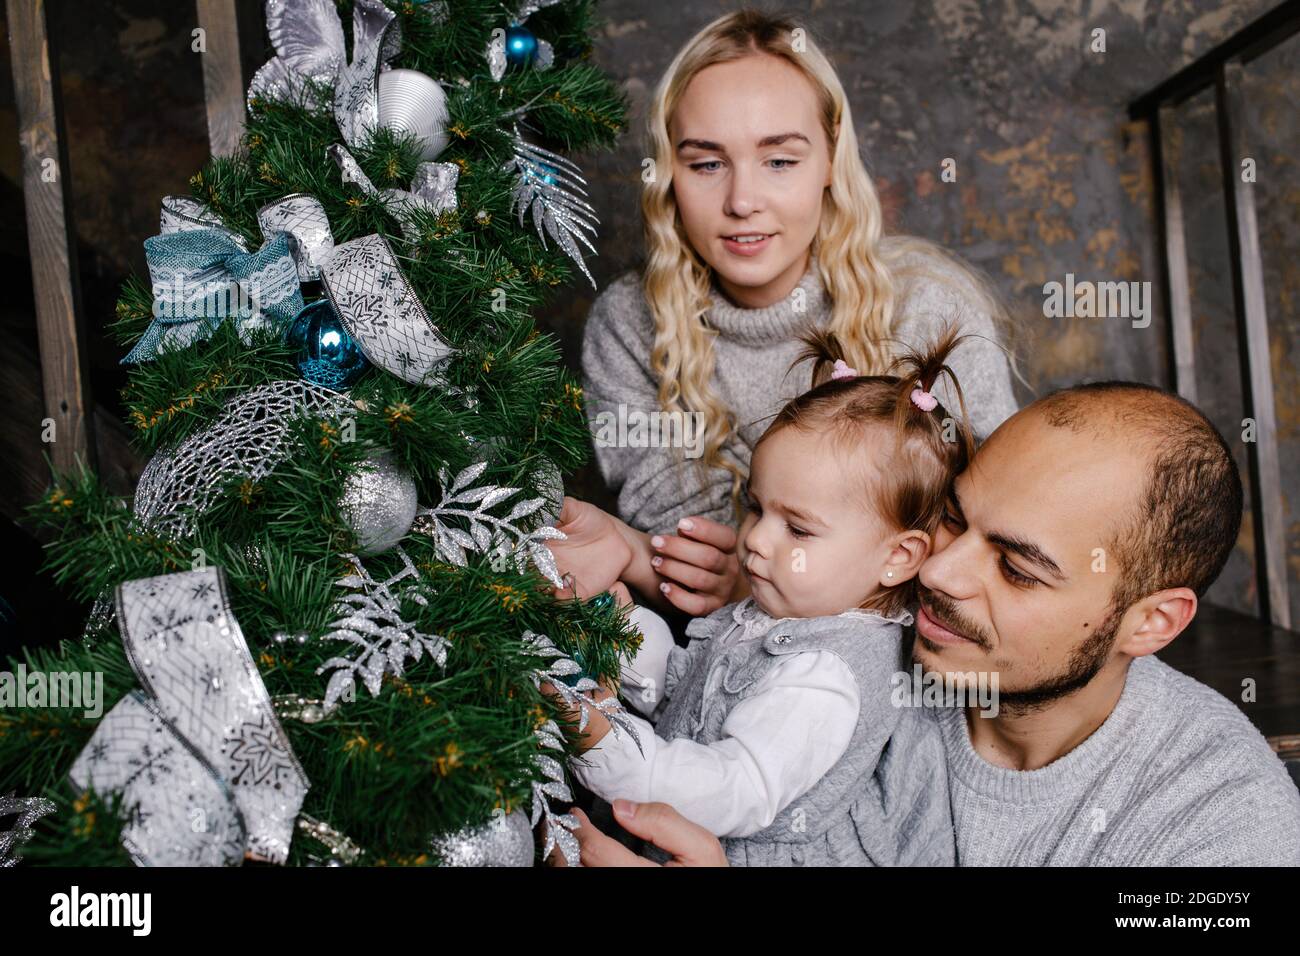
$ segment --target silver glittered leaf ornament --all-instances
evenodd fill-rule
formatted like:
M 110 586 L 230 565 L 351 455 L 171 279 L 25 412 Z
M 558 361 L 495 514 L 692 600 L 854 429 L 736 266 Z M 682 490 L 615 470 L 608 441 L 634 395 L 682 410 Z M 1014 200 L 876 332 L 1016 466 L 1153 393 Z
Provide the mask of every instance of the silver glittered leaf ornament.
M 254 483 L 267 476 L 292 450 L 288 431 L 295 415 L 344 415 L 356 410 L 351 402 L 339 394 L 303 381 L 284 380 L 260 385 L 230 398 L 211 426 L 184 439 L 174 448 L 159 450 L 143 470 L 134 495 L 134 515 L 154 532 L 184 537 L 194 532 L 194 517 L 208 511 L 226 484 L 241 474 Z
M 55 803 L 46 798 L 19 798 L 11 791 L 0 796 L 0 819 L 12 816 L 16 817 L 9 826 L 0 827 L 0 868 L 14 867 L 21 859 L 17 849 L 30 840 L 33 835 L 32 827 L 42 816 L 56 811 Z
M 336 581 L 336 585 L 349 591 L 336 601 L 334 611 L 338 616 L 321 640 L 342 642 L 350 646 L 327 660 L 316 671 L 317 675 L 330 672 L 323 705 L 323 714 L 331 714 L 342 701 L 353 699 L 358 678 L 374 697 L 380 693 L 384 674 L 401 677 L 407 662 L 417 662 L 427 656 L 441 667 L 445 662 L 449 641 L 440 635 L 417 631 L 415 622 L 402 618 L 402 606 L 405 601 L 427 607 L 426 587 L 409 556 L 400 546 L 396 549 L 404 567 L 387 579 L 377 580 L 371 576 L 358 555 L 343 555 L 355 571 Z

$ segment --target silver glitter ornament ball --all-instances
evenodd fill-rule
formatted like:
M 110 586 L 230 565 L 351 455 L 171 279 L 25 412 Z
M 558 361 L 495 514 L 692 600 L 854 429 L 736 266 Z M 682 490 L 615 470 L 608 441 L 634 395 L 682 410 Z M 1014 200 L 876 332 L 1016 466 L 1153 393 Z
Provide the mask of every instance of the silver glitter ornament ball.
M 345 483 L 339 504 L 344 519 L 357 536 L 359 553 L 364 556 L 380 554 L 397 545 L 410 529 L 418 508 L 416 483 L 409 471 L 395 462 L 390 452 L 383 450 L 371 455 Z
M 475 827 L 466 827 L 456 831 L 435 836 L 431 841 L 430 848 L 444 866 L 461 867 L 531 867 L 534 859 L 534 839 L 527 815 L 521 811 L 515 811 L 507 815 L 498 815 L 488 823 Z

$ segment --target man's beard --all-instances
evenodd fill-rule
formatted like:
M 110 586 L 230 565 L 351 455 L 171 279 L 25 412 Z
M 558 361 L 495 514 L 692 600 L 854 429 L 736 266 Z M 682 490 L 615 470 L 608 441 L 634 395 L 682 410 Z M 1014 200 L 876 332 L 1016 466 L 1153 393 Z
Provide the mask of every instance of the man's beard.
M 997 692 L 998 707 L 1003 712 L 1013 715 L 1022 715 L 1041 709 L 1050 703 L 1087 686 L 1108 661 L 1115 637 L 1125 609 L 1119 607 L 1112 601 L 1105 618 L 1083 642 L 1072 652 L 1064 670 L 1059 674 L 1026 689 L 1010 690 L 1000 687 Z M 914 662 L 926 665 L 913 649 Z M 941 599 L 931 593 L 926 596 L 940 604 Z M 981 633 L 976 632 L 979 638 L 986 640 Z M 934 667 L 936 671 L 942 672 L 942 667 Z

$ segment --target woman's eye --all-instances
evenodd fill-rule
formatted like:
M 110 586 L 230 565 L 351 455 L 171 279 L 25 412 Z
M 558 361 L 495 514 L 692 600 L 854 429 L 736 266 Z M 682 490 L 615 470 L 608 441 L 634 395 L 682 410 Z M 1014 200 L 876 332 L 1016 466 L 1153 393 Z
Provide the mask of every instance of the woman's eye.
M 706 168 L 720 166 L 722 161 L 713 160 L 693 164 L 689 164 L 689 168 L 693 170 L 708 173 L 715 171 L 714 169 Z M 774 159 L 769 161 L 773 164 L 780 164 L 772 167 L 779 170 L 789 169 L 798 164 L 798 160 L 782 159 Z
M 944 525 L 952 528 L 959 529 L 963 527 L 961 520 L 949 509 L 945 508 L 942 514 L 941 520 Z
M 1004 556 L 1000 556 L 999 560 L 1003 573 L 1009 581 L 1018 586 L 1027 587 L 1031 587 L 1040 583 L 1037 579 L 1023 574 L 1016 570 Z
M 787 527 L 791 534 L 797 538 L 803 539 L 809 537 L 811 533 L 792 525 L 787 522 Z

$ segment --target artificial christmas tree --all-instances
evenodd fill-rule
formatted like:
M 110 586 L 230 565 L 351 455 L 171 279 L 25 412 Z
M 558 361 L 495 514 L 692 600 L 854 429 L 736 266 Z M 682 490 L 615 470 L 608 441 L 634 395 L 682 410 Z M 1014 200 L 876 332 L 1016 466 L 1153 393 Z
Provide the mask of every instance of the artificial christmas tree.
M 138 447 L 151 457 L 130 503 L 109 494 L 89 471 L 60 475 L 30 515 L 52 534 L 47 563 L 62 587 L 95 605 L 84 634 L 7 664 L 45 682 L 42 704 L 0 708 L 0 788 L 20 818 L 1 849 L 47 864 L 231 864 L 250 859 L 292 864 L 532 864 L 533 826 L 546 819 L 546 845 L 577 861 L 562 761 L 571 753 L 558 706 L 538 689 L 545 680 L 568 705 L 599 707 L 627 730 L 615 703 L 587 696 L 638 640 L 611 603 L 554 599 L 549 588 L 561 583 L 550 551 L 566 473 L 587 456 L 581 391 L 560 365 L 556 341 L 536 330 L 529 312 L 584 265 L 597 222 L 567 151 L 610 147 L 625 123 L 625 104 L 612 82 L 586 61 L 593 11 L 585 0 L 529 0 L 509 18 L 497 3 L 267 0 L 267 30 L 275 55 L 252 79 L 242 149 L 212 160 L 191 181 L 191 196 L 163 198 L 160 234 L 145 241 L 151 280 L 125 284 L 113 328 L 132 368 L 125 398 Z M 60 675 L 102 675 L 102 715 L 51 692 Z

